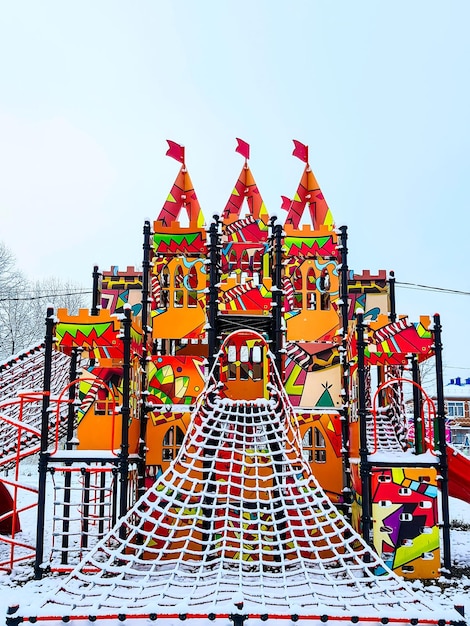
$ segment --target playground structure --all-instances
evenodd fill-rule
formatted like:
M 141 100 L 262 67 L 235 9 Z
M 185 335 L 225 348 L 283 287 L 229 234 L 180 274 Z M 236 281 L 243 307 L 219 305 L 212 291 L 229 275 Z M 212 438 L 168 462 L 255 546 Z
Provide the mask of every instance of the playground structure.
M 412 592 L 403 578 L 431 579 L 451 572 L 448 495 L 469 499 L 469 461 L 447 445 L 442 380 L 442 347 L 439 315 L 414 322 L 396 313 L 394 276 L 383 271 L 355 273 L 349 269 L 347 227 L 338 229 L 309 164 L 307 147 L 295 141 L 294 154 L 306 164 L 293 199 L 283 197 L 284 223 L 270 217 L 250 169 L 248 144 L 237 140 L 244 164 L 225 208 L 207 226 L 185 163 L 184 149 L 170 141 L 168 154 L 182 165 L 157 220 L 144 223 L 142 269 L 93 271 L 93 306 L 72 316 L 65 310 L 47 311 L 45 345 L 36 352 L 41 353 L 40 380 L 21 384 L 10 366 L 9 396 L 1 396 L 1 433 L 18 445 L 5 447 L 0 461 L 17 469 L 23 457 L 39 452 L 36 547 L 24 546 L 17 537 L 22 514 L 16 503 L 20 476 L 0 481 L 1 517 L 10 554 L 0 565 L 8 570 L 33 554 L 36 579 L 50 571 L 71 572 L 58 591 L 34 609 L 12 611 L 9 624 L 32 614 L 45 620 L 132 619 L 208 619 L 241 624 L 276 619 L 317 623 L 333 620 L 445 624 L 460 619 L 457 613 L 450 617 Z M 436 402 L 431 401 L 420 385 L 419 362 L 436 359 Z M 407 387 L 414 402 L 411 414 L 405 404 Z M 53 492 L 53 509 L 47 507 L 47 493 Z M 47 546 L 46 527 L 54 528 Z

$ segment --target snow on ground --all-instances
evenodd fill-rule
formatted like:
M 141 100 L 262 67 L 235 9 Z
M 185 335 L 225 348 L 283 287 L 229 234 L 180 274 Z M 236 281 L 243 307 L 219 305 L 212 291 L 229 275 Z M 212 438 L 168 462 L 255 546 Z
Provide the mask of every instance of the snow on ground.
M 452 498 L 450 499 L 452 575 L 450 579 L 444 577 L 431 581 L 416 581 L 412 583 L 414 588 L 428 594 L 433 601 L 439 600 L 445 606 L 464 606 L 466 618 L 470 618 L 470 504 Z M 45 595 L 50 591 L 57 587 L 60 575 L 56 574 L 49 574 L 40 581 L 33 580 L 33 568 L 31 562 L 25 562 L 18 565 L 11 575 L 0 571 L 0 616 L 5 616 L 8 606 L 24 602 L 26 598 L 36 594 Z M 31 509 L 22 515 L 21 520 L 22 529 L 21 540 L 34 545 L 36 532 L 35 515 L 35 509 Z M 31 461 L 27 464 L 22 464 L 21 483 L 32 486 L 37 486 L 37 466 L 35 461 Z M 0 544 L 0 559 L 4 559 L 6 552 L 5 544 Z M 24 492 L 22 497 L 25 503 L 32 500 L 33 496 Z M 46 529 L 46 536 L 50 533 L 50 529 Z

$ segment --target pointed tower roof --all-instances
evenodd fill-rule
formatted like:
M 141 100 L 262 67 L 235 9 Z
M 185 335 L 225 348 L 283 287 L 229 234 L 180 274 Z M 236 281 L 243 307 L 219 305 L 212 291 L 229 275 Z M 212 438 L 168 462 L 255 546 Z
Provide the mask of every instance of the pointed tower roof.
M 169 624 L 180 618 L 209 620 L 226 625 L 230 615 L 233 622 L 253 621 L 305 619 L 312 626 L 328 621 L 390 623 L 403 626 L 413 619 L 436 625 L 439 619 L 459 619 L 458 614 L 418 595 L 411 586 L 393 573 L 347 522 L 319 486 L 303 456 L 297 419 L 273 367 L 268 399 L 236 400 L 221 396 L 217 382 L 212 376 L 197 406 L 178 456 L 148 492 L 65 580 L 37 606 L 20 607 L 18 615 L 59 621 L 63 617 L 115 624 L 123 616 L 131 624 L 149 619 Z
M 199 252 L 204 251 L 205 230 L 204 225 L 204 217 L 190 176 L 186 167 L 184 147 L 167 139 L 169 147 L 167 155 L 182 163 L 181 168 L 162 208 L 157 218 L 154 222 L 154 239 L 155 251 L 160 253 L 193 252 Z M 188 225 L 182 226 L 180 220 L 182 210 L 186 213 Z
M 259 241 L 260 232 L 264 240 L 267 236 L 267 227 L 269 218 L 267 210 L 252 173 L 248 165 L 249 153 L 249 144 L 237 138 L 238 145 L 236 151 L 245 157 L 245 162 L 229 199 L 221 215 L 221 219 L 226 231 L 233 232 L 251 224 L 259 226 L 248 230 L 252 236 L 248 241 Z M 242 219 L 242 205 L 246 201 L 248 212 Z
M 295 195 L 292 200 L 284 196 L 282 198 L 282 208 L 288 211 L 285 224 L 290 226 L 294 229 L 299 229 L 304 210 L 308 206 L 312 224 L 314 230 L 319 230 L 325 227 L 332 230 L 334 226 L 332 213 L 329 208 L 318 183 L 308 161 L 308 147 L 295 139 L 293 155 L 297 157 L 305 163 L 305 167 Z

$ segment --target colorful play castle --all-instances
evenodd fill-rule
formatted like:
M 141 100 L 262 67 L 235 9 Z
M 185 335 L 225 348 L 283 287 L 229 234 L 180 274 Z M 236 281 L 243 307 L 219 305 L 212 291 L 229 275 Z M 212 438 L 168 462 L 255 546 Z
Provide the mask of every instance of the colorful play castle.
M 270 217 L 249 165 L 249 145 L 238 138 L 236 149 L 244 161 L 226 205 L 210 220 L 203 214 L 186 163 L 184 147 L 169 141 L 168 155 L 181 164 L 176 179 L 154 223 L 144 222 L 142 268 L 93 270 L 93 306 L 74 315 L 62 309 L 47 312 L 40 422 L 26 430 L 18 414 L 10 425 L 21 441 L 20 449 L 39 452 L 38 527 L 34 554 L 36 579 L 50 571 L 67 572 L 81 563 L 54 602 L 81 587 L 90 585 L 74 607 L 83 605 L 83 615 L 126 615 L 137 605 L 136 619 L 163 616 L 229 619 L 241 625 L 253 612 L 264 622 L 273 614 L 297 621 L 308 609 L 311 620 L 357 613 L 354 597 L 335 589 L 340 603 L 334 613 L 313 582 L 309 567 L 315 562 L 333 586 L 343 575 L 350 591 L 360 577 L 369 587 L 387 579 L 391 589 L 401 577 L 431 579 L 451 572 L 448 495 L 467 498 L 470 462 L 447 446 L 443 393 L 441 325 L 439 315 L 412 320 L 396 312 L 394 273 L 351 270 L 348 264 L 348 228 L 337 226 L 309 163 L 307 146 L 295 140 L 294 154 L 304 165 L 293 197 L 281 197 L 286 219 Z M 134 595 L 123 594 L 125 610 L 103 600 L 89 606 L 83 598 L 113 578 L 135 580 L 143 569 L 150 573 Z M 437 400 L 431 400 L 420 385 L 420 362 L 435 359 Z M 288 576 L 300 570 L 318 605 L 314 611 Z M 222 607 L 232 593 L 236 609 L 205 609 L 207 584 Z M 56 387 L 57 355 L 67 356 L 68 382 Z M 155 611 L 140 601 L 146 582 L 159 593 Z M 13 530 L 22 522 L 10 499 L 11 485 L 1 485 L 6 510 L 11 505 Z M 386 596 L 380 615 L 393 621 L 394 601 Z M 246 589 L 259 585 L 260 607 Z M 163 585 L 159 577 L 170 570 L 179 574 Z M 362 606 L 377 606 L 361 588 Z M 24 396 L 24 407 L 38 399 Z M 73 615 L 62 607 L 56 615 Z

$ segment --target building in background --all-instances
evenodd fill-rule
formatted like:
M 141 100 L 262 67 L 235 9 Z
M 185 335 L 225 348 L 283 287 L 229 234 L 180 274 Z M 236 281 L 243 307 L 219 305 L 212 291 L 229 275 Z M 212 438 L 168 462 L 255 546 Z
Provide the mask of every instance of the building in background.
M 452 439 L 452 444 L 469 452 L 470 452 L 470 378 L 465 379 L 458 377 L 451 380 L 444 388 L 444 392 L 446 413 L 449 420 Z

